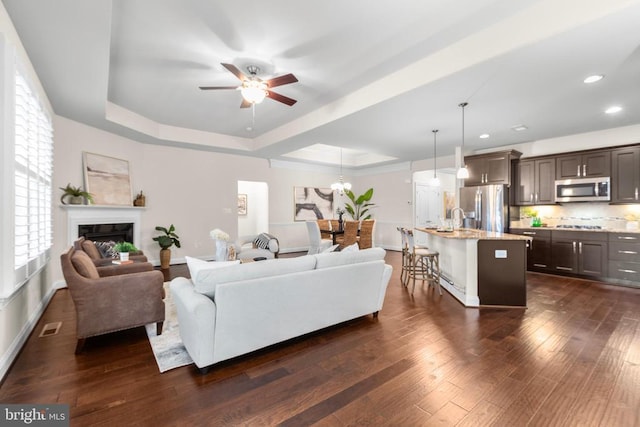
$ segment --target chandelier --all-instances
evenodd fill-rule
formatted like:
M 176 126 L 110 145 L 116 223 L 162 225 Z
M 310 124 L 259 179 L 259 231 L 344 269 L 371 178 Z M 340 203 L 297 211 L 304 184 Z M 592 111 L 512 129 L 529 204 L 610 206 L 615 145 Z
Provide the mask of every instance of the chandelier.
M 464 161 L 464 108 L 468 105 L 467 101 L 459 104 L 462 110 L 462 136 L 461 153 L 463 157 L 463 163 L 461 168 L 457 172 L 456 177 L 459 179 L 465 179 L 469 178 L 469 172 Z
M 337 191 L 340 195 L 344 195 L 345 190 L 351 190 L 352 186 L 349 182 L 344 182 L 342 171 L 343 162 L 342 159 L 342 147 L 340 150 L 340 176 L 338 182 L 331 184 L 331 188 L 333 191 Z

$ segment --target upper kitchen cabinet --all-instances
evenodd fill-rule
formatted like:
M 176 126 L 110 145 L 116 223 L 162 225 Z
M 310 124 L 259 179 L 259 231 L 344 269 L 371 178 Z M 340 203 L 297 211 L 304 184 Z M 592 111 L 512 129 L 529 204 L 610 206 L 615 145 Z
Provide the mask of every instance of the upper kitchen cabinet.
M 554 192 L 555 170 L 556 163 L 554 158 L 522 160 L 516 163 L 515 170 L 515 181 L 514 185 L 515 205 L 532 205 L 553 204 L 555 201 Z
M 613 149 L 611 153 L 611 163 L 612 167 L 611 184 L 611 203 L 640 203 L 639 195 L 640 185 L 640 146 Z
M 556 179 L 584 178 L 587 177 L 609 177 L 611 173 L 611 151 L 595 151 L 591 152 L 577 153 L 556 157 Z
M 469 178 L 465 179 L 465 186 L 475 186 L 493 184 L 511 184 L 512 161 L 518 159 L 521 155 L 520 151 L 510 150 L 479 155 L 467 156 L 463 159 L 469 172 Z

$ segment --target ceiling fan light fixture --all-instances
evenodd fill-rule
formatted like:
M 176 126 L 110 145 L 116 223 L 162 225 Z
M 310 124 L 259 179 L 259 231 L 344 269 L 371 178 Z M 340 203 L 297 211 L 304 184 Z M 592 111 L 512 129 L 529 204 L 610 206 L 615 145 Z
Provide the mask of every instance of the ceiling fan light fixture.
M 252 80 L 245 80 L 242 85 L 241 92 L 242 95 L 245 100 L 253 104 L 259 104 L 264 100 L 267 95 L 267 86 L 264 82 L 257 80 L 250 79 Z

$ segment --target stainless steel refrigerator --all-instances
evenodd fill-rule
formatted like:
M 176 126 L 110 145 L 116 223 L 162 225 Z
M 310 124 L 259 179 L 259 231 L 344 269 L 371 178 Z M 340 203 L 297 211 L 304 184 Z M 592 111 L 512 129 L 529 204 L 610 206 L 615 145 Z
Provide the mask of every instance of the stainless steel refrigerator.
M 468 228 L 475 228 L 488 231 L 509 232 L 509 227 L 511 214 L 509 203 L 509 187 L 505 185 L 487 185 L 483 186 L 467 187 L 460 188 L 460 206 L 464 211 L 466 218 L 464 225 Z

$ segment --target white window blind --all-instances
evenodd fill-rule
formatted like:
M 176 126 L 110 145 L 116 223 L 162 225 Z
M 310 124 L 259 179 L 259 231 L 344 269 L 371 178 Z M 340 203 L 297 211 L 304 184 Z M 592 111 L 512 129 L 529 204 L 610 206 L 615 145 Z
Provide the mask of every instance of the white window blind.
M 29 86 L 25 78 L 17 70 L 15 89 L 15 221 L 15 246 L 14 255 L 16 286 L 24 282 L 48 261 L 50 249 L 52 245 L 52 202 L 53 131 L 51 119 Z

